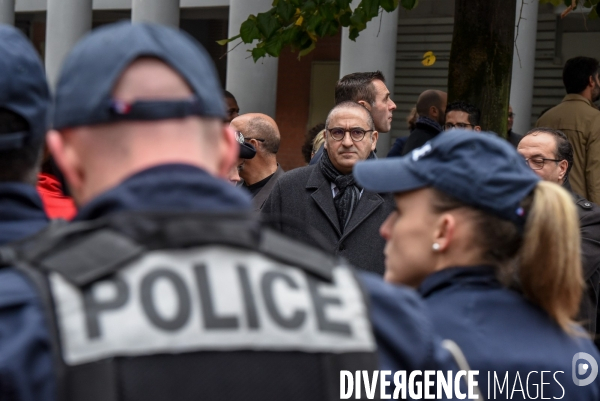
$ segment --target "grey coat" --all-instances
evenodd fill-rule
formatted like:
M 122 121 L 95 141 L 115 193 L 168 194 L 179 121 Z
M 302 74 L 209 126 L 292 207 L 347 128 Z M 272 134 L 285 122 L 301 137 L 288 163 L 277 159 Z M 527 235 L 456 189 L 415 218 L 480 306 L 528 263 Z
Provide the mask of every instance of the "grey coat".
M 301 241 L 312 243 L 316 240 L 323 247 L 336 254 L 343 256 L 355 266 L 365 270 L 383 274 L 384 270 L 384 260 L 383 249 L 386 242 L 379 236 L 379 229 L 381 225 L 394 208 L 394 202 L 391 194 L 377 194 L 364 190 L 345 232 L 341 234 L 330 183 L 321 172 L 319 164 L 293 170 L 284 174 L 276 183 L 262 210 L 265 219 L 283 232 Z

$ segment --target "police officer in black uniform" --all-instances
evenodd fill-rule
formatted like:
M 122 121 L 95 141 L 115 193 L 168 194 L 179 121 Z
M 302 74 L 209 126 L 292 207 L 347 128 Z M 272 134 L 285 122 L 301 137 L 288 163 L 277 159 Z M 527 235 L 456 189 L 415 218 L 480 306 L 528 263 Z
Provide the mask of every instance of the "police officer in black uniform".
M 225 111 L 217 76 L 207 53 L 187 35 L 170 28 L 147 24 L 118 23 L 97 29 L 75 46 L 63 65 L 56 91 L 52 130 L 47 142 L 81 209 L 73 223 L 53 227 L 5 252 L 4 256 L 36 284 L 51 326 L 59 400 L 112 401 L 209 400 L 327 400 L 340 398 L 340 371 L 375 370 L 380 365 L 392 369 L 448 369 L 448 357 L 434 336 L 423 304 L 413 291 L 384 284 L 378 277 L 357 273 L 345 263 L 308 246 L 291 241 L 259 225 L 251 213 L 250 198 L 225 180 L 239 153 L 233 132 L 222 124 Z M 372 294 L 372 303 L 367 302 L 366 293 Z
M 584 326 L 596 339 L 596 345 L 600 344 L 598 337 L 599 330 L 597 322 L 598 316 L 598 301 L 600 297 L 600 207 L 572 191 L 568 177 L 569 172 L 573 164 L 573 148 L 563 131 L 540 127 L 532 130 L 527 133 L 518 145 L 518 152 L 526 159 L 529 166 L 542 179 L 560 184 L 572 194 L 578 210 L 581 235 L 583 273 L 586 281 L 586 296 L 583 296 L 581 310 L 579 316 Z

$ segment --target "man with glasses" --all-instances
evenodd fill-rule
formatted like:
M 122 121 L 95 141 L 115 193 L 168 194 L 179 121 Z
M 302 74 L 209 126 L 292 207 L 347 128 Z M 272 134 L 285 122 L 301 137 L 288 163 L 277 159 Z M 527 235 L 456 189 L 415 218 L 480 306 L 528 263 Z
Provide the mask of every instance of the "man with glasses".
M 592 335 L 600 333 L 597 322 L 598 314 L 598 300 L 600 296 L 600 207 L 573 192 L 573 196 L 579 214 L 582 242 L 582 264 L 587 285 L 586 296 L 583 298 L 579 318 Z M 556 183 L 571 191 L 568 176 L 573 163 L 573 149 L 565 134 L 558 130 L 546 128 L 535 128 L 527 133 L 519 143 L 517 150 L 525 159 L 525 161 L 534 172 L 544 180 Z M 595 344 L 600 345 L 597 339 Z
M 284 173 L 276 158 L 280 143 L 280 134 L 277 125 L 273 119 L 265 114 L 255 113 L 247 113 L 232 120 L 230 125 L 232 129 L 244 137 L 244 142 L 256 148 L 256 155 L 252 158 L 245 160 L 239 170 L 239 175 L 243 181 L 242 186 L 248 190 L 253 198 L 253 208 L 256 212 L 261 210 L 276 182 Z
M 462 101 L 456 101 L 447 105 L 446 110 L 446 116 L 444 128 L 447 131 L 457 128 L 477 131 L 481 131 L 480 121 L 481 113 L 479 109 L 473 105 Z
M 262 211 L 269 220 L 273 221 L 278 229 L 298 239 L 305 241 L 314 241 L 316 232 L 317 240 L 322 247 L 344 257 L 357 267 L 383 274 L 384 270 L 384 241 L 378 234 L 379 227 L 394 208 L 392 195 L 382 195 L 366 191 L 356 184 L 351 171 L 357 162 L 372 157 L 372 152 L 376 146 L 378 135 L 371 115 L 367 109 L 358 103 L 350 102 L 342 102 L 334 107 L 327 116 L 324 151 L 319 163 L 288 172 L 277 182 Z

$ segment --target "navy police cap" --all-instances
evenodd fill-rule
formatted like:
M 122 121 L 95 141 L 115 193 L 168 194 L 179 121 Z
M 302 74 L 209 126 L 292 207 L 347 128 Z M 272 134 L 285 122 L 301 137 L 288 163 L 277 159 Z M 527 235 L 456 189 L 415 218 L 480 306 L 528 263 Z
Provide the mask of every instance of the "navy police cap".
M 221 86 L 211 58 L 201 45 L 184 32 L 169 27 L 147 23 L 138 23 L 134 24 L 124 21 L 96 29 L 79 42 L 68 55 L 62 67 L 56 89 L 53 114 L 53 125 L 54 129 L 106 123 L 127 120 L 155 120 L 186 117 L 192 115 L 220 118 L 225 118 L 225 108 Z M 193 93 L 192 97 L 179 100 L 150 100 L 138 101 L 129 104 L 112 98 L 111 94 L 117 81 L 127 66 L 140 57 L 151 57 L 160 59 L 172 68 L 188 83 Z
M 16 149 L 27 147 L 38 148 L 42 145 L 48 126 L 47 114 L 50 101 L 50 95 L 43 66 L 38 54 L 29 41 L 18 29 L 8 25 L 0 25 L 0 108 L 8 110 L 21 116 L 28 124 L 29 130 L 25 132 L 17 132 L 0 134 L 0 151 Z
M 526 164 L 524 160 L 508 142 L 491 133 L 475 133 L 474 131 L 452 130 L 441 134 L 421 147 L 402 157 L 356 163 L 354 175 L 358 183 L 369 191 L 400 193 L 427 187 L 432 187 L 461 201 L 468 205 L 491 213 L 501 218 L 515 222 L 519 226 L 524 225 L 525 217 L 520 203 L 536 186 L 540 179 Z

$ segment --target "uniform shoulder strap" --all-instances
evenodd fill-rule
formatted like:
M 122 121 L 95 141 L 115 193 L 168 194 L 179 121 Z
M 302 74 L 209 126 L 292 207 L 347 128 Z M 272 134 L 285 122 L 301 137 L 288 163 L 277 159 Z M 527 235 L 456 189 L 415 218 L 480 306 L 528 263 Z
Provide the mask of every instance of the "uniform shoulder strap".
M 20 254 L 29 264 L 47 272 L 58 272 L 73 284 L 79 287 L 85 286 L 114 273 L 121 267 L 151 250 L 188 248 L 206 245 L 225 245 L 259 252 L 280 262 L 298 267 L 322 280 L 332 281 L 332 269 L 340 263 L 333 257 L 319 250 L 287 238 L 276 232 L 261 226 L 255 218 L 248 214 L 156 213 L 127 212 L 90 222 L 77 222 L 48 231 L 29 246 L 22 247 Z

